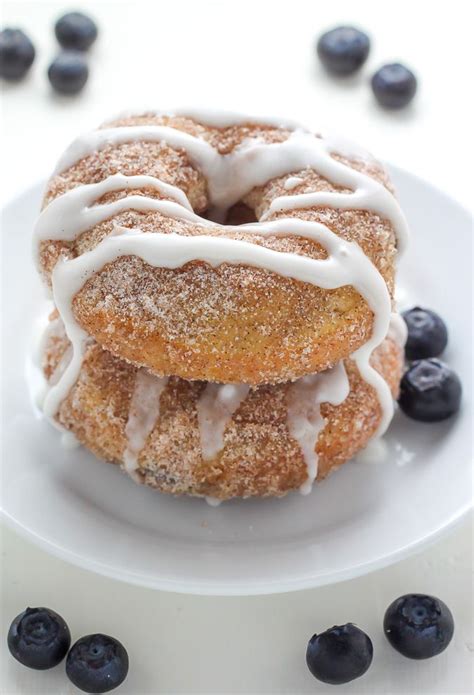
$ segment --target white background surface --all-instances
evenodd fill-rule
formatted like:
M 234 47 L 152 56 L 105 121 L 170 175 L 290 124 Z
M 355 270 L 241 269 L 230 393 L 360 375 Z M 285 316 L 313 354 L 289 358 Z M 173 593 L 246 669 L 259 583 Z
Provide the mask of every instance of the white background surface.
M 473 182 L 468 150 L 472 113 L 469 103 L 471 34 L 465 2 L 433 3 L 422 1 L 387 3 L 371 1 L 324 3 L 313 1 L 156 2 L 79 2 L 97 17 L 102 34 L 91 55 L 91 79 L 82 96 L 72 100 L 52 96 L 44 72 L 55 50 L 52 23 L 67 3 L 3 2 L 1 24 L 22 26 L 35 42 L 39 54 L 30 76 L 18 86 L 1 85 L 1 201 L 47 173 L 65 145 L 77 134 L 119 110 L 142 105 L 164 108 L 176 105 L 194 105 L 290 116 L 313 126 L 341 131 L 365 144 L 378 155 L 425 177 L 467 205 Z M 44 554 L 6 530 L 2 536 L 2 635 L 12 617 L 27 605 L 51 605 L 68 619 L 75 637 L 97 629 L 118 636 L 129 648 L 132 671 L 119 692 L 138 695 L 149 693 L 306 693 L 335 691 L 314 681 L 304 665 L 305 643 L 312 633 L 351 619 L 373 635 L 376 654 L 373 666 L 365 678 L 343 688 L 344 692 L 379 695 L 397 693 L 469 693 L 472 689 L 472 657 L 473 647 L 471 601 L 472 538 L 467 525 L 416 558 L 366 577 L 332 587 L 282 596 L 236 599 L 185 597 L 134 588 L 78 570 Z M 457 627 L 454 642 L 445 654 L 425 664 L 403 660 L 386 645 L 379 631 L 385 606 L 396 596 L 407 591 L 433 592 L 452 607 Z M 367 67 L 361 76 L 343 83 L 328 80 L 314 59 L 314 40 L 320 31 L 341 21 L 359 24 L 373 35 L 373 49 Z M 420 76 L 420 92 L 413 106 L 397 115 L 376 108 L 366 81 L 372 69 L 393 58 L 408 62 Z M 60 671 L 38 674 L 19 667 L 1 647 L 0 687 L 5 695 L 73 693 Z

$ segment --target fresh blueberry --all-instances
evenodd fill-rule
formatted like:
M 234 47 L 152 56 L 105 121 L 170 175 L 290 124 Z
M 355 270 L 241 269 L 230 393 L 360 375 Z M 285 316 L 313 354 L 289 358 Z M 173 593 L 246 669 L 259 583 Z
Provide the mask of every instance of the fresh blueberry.
M 14 619 L 8 633 L 8 648 L 15 659 L 24 665 L 31 668 L 41 670 L 52 668 L 59 664 L 67 654 L 71 641 L 71 636 L 67 625 L 62 617 L 50 609 L 39 607 L 37 608 L 28 608 Z
M 54 60 L 48 68 L 48 78 L 53 88 L 59 93 L 67 95 L 74 95 L 81 91 L 87 81 L 89 73 L 87 62 L 83 54 L 76 51 L 63 51 Z
M 0 76 L 8 80 L 15 81 L 21 79 L 27 73 L 33 62 L 35 57 L 35 49 L 31 41 L 22 30 L 7 28 L 0 32 Z
M 432 596 L 420 594 L 407 594 L 396 599 L 387 609 L 384 619 L 384 632 L 391 645 L 404 656 L 414 659 L 426 659 L 437 655 L 444 651 L 451 641 L 454 631 L 454 623 L 452 614 L 444 602 Z
M 118 640 L 103 634 L 93 634 L 81 638 L 73 645 L 67 657 L 66 664 L 66 672 L 68 677 L 75 686 L 87 693 L 106 693 L 119 686 L 126 679 L 129 664 L 127 651 Z
M 406 106 L 411 102 L 417 90 L 417 81 L 413 72 L 403 65 L 398 63 L 383 65 L 373 76 L 371 83 L 373 92 L 379 104 L 384 107 L 390 109 L 398 109 Z
M 357 71 L 364 63 L 368 56 L 370 48 L 370 41 L 368 36 L 360 30 L 350 26 L 340 26 L 322 34 L 317 43 L 317 52 L 321 61 L 328 71 L 338 75 L 344 76 L 349 75 Z
M 408 331 L 408 335 L 405 349 L 405 353 L 408 360 L 417 360 L 432 357 L 436 357 L 440 355 L 446 347 L 448 340 L 448 336 L 446 327 L 443 321 L 438 314 L 430 310 L 417 307 L 403 313 L 403 317 L 407 325 Z
M 460 380 L 456 373 L 444 363 L 437 359 L 433 358 L 414 362 L 403 376 L 400 388 L 399 404 L 404 413 L 413 419 L 426 422 L 434 422 L 447 419 L 458 411 L 460 407 L 462 388 Z
M 64 15 L 56 21 L 55 30 L 56 38 L 62 47 L 69 49 L 85 51 L 93 44 L 97 37 L 98 33 L 97 26 L 93 20 L 85 14 L 78 12 L 72 12 Z
M 361 630 L 351 623 L 341 626 L 335 626 L 320 634 L 313 635 L 308 644 L 306 656 L 306 661 L 309 669 L 315 678 L 326 683 L 336 685 L 346 683 L 360 677 L 367 671 L 371 664 L 373 656 L 373 647 L 370 638 Z

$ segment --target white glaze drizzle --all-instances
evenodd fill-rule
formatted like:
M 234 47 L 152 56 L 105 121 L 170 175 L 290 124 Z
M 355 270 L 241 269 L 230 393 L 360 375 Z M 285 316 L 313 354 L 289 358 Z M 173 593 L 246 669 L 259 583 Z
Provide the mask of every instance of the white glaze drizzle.
M 224 384 L 208 383 L 197 402 L 197 409 L 202 455 L 205 460 L 212 459 L 224 446 L 224 433 L 227 425 L 232 417 L 248 394 L 250 387 L 244 384 Z
M 192 220 L 197 217 L 194 213 L 187 197 L 182 190 L 155 177 L 143 175 L 126 176 L 119 173 L 110 176 L 97 183 L 81 185 L 52 200 L 41 213 L 35 226 L 35 236 L 40 239 L 57 239 L 68 241 L 75 239 L 79 234 L 106 219 L 103 213 L 103 209 L 111 209 L 110 217 L 123 210 L 136 209 L 136 198 L 150 200 L 157 202 L 169 202 L 143 196 L 128 196 L 113 202 L 100 205 L 92 205 L 99 199 L 107 193 L 142 188 L 151 188 L 171 199 L 180 206 L 176 214 L 188 219 L 183 211 L 182 206 L 193 214 Z M 173 208 L 169 212 L 163 213 L 173 217 Z M 128 202 L 128 207 L 123 206 L 123 202 Z M 114 204 L 119 203 L 118 208 L 113 208 Z
M 257 186 L 263 185 L 273 178 L 310 167 L 335 184 L 351 189 L 353 193 L 322 192 L 308 193 L 297 196 L 281 196 L 273 200 L 268 211 L 261 219 L 261 222 L 275 211 L 324 205 L 336 208 L 369 210 L 391 221 L 397 235 L 399 250 L 403 250 L 406 244 L 407 232 L 406 220 L 395 198 L 384 186 L 374 179 L 345 165 L 332 157 L 332 153 L 345 154 L 338 150 L 338 142 L 335 138 L 323 139 L 301 130 L 294 130 L 285 141 L 278 143 L 267 143 L 254 139 L 247 140 L 229 154 L 221 155 L 206 141 L 166 126 L 147 126 L 143 125 L 101 129 L 82 135 L 69 146 L 58 163 L 54 174 L 59 174 L 84 158 L 108 146 L 140 141 L 147 142 L 164 142 L 172 147 L 185 150 L 192 164 L 202 171 L 207 180 L 211 203 L 219 210 L 226 209 L 240 200 L 251 190 Z
M 347 398 L 350 388 L 348 378 L 342 360 L 333 368 L 320 373 L 300 378 L 289 388 L 288 395 L 287 425 L 291 435 L 298 443 L 302 452 L 307 468 L 307 479 L 300 489 L 303 495 L 310 493 L 318 471 L 318 455 L 316 451 L 316 446 L 319 435 L 325 426 L 325 421 L 320 412 L 321 403 L 329 403 L 333 405 L 339 405 Z
M 406 225 L 402 216 L 397 214 L 398 204 L 390 205 L 393 209 L 390 214 L 390 218 L 386 213 L 388 200 L 394 200 L 390 192 L 384 188 L 377 191 L 371 190 L 371 184 L 367 186 L 362 185 L 353 192 L 349 193 L 342 193 L 331 191 L 320 191 L 281 196 L 274 198 L 268 209 L 262 217 L 261 221 L 268 219 L 273 213 L 288 210 L 318 207 L 327 207 L 338 209 L 354 210 L 358 209 L 371 211 L 392 220 L 397 234 L 399 253 L 404 252 L 406 245 Z M 373 181 L 377 186 L 382 185 L 367 176 L 368 180 Z
M 287 190 L 291 190 L 298 186 L 299 185 L 304 182 L 304 179 L 294 176 L 292 176 L 287 179 L 286 180 L 284 184 L 284 189 Z
M 382 342 L 389 328 L 390 300 L 385 283 L 375 267 L 355 243 L 345 242 L 321 224 L 291 218 L 244 226 L 246 231 L 262 235 L 301 236 L 318 241 L 327 249 L 329 257 L 323 260 L 282 253 L 243 241 L 218 237 L 185 237 L 173 234 L 143 234 L 128 230 L 104 240 L 93 250 L 73 260 L 60 260 L 53 272 L 54 298 L 73 348 L 71 360 L 58 383 L 52 386 L 45 401 L 44 412 L 52 418 L 78 377 L 88 336 L 74 320 L 71 301 L 88 279 L 105 265 L 123 255 L 137 255 L 152 266 L 175 268 L 195 259 L 217 266 L 224 263 L 247 264 L 328 289 L 350 284 L 365 298 L 374 314 L 374 328 L 370 340 L 352 355 L 363 378 L 376 390 L 382 408 L 382 416 L 377 435 L 384 432 L 394 412 L 389 387 L 368 361 L 373 349 Z M 405 247 L 406 222 L 393 196 L 381 184 L 335 160 L 331 155 L 367 156 L 329 139 L 323 140 L 300 129 L 295 131 L 282 143 L 266 144 L 255 139 L 244 142 L 229 155 L 220 155 L 206 141 L 166 126 L 132 126 L 99 130 L 76 140 L 64 154 L 56 169 L 58 174 L 81 159 L 109 145 L 138 141 L 166 142 L 172 147 L 185 150 L 191 162 L 201 170 L 207 179 L 211 202 L 223 210 L 238 201 L 251 189 L 273 178 L 310 167 L 335 184 L 351 189 L 353 193 L 321 192 L 276 198 L 267 212 L 318 205 L 369 210 L 390 220 L 397 233 L 399 248 Z M 99 183 L 80 187 L 53 201 L 43 213 L 37 226 L 36 237 L 70 240 L 93 225 L 126 209 L 157 210 L 166 215 L 208 226 L 213 224 L 195 215 L 181 190 L 148 176 L 128 177 L 118 174 Z M 205 456 L 213 456 L 221 448 L 226 424 L 247 394 L 249 388 L 244 385 L 229 386 L 233 391 L 221 413 L 214 406 L 222 400 L 219 389 L 229 388 L 209 383 L 198 406 L 202 428 L 201 437 Z M 313 402 L 339 402 L 343 391 L 340 371 L 334 376 L 326 373 L 300 379 L 290 389 L 291 393 L 312 393 Z M 309 489 L 317 473 L 317 459 L 311 458 L 308 440 L 313 437 L 314 444 L 324 424 L 312 413 L 313 423 L 307 418 L 307 430 L 301 424 L 303 416 L 300 409 L 294 418 L 289 413 L 288 426 L 301 438 L 309 475 L 305 489 Z M 104 205 L 90 205 L 107 191 L 153 186 L 172 200 L 158 200 L 142 196 L 132 196 Z M 403 337 L 396 319 L 391 321 L 392 331 L 400 343 Z M 294 175 L 287 180 L 286 191 L 299 184 L 302 180 Z M 129 469 L 133 473 L 133 460 L 135 448 L 127 456 Z M 211 423 L 216 432 L 206 434 L 205 429 Z M 208 122 L 194 113 L 196 120 Z M 217 127 L 229 125 L 227 120 Z
M 206 496 L 204 499 L 209 506 L 214 508 L 218 507 L 222 504 L 222 500 L 211 496 Z
M 393 340 L 400 348 L 404 348 L 407 340 L 408 333 L 408 329 L 405 321 L 401 315 L 394 311 L 391 315 L 387 337 Z
M 137 474 L 138 466 L 138 457 L 155 425 L 160 413 L 160 398 L 168 380 L 167 378 L 160 378 L 142 368 L 137 370 L 135 384 L 129 408 L 128 420 L 125 429 L 125 435 L 127 439 L 127 445 L 123 455 L 124 468 L 130 476 L 139 482 Z
M 73 350 L 72 346 L 68 346 L 61 357 L 56 367 L 52 373 L 49 379 L 48 383 L 50 387 L 56 386 L 61 380 L 71 361 Z
M 46 318 L 47 322 L 34 344 L 33 355 L 33 364 L 38 369 L 40 378 L 38 388 L 34 397 L 35 404 L 39 410 L 43 410 L 43 404 L 49 389 L 54 385 L 59 382 L 72 356 L 72 350 L 70 344 L 66 348 L 47 381 L 44 369 L 44 360 L 53 339 L 63 340 L 66 336 L 63 322 L 59 316 L 51 320 Z M 60 442 L 64 449 L 72 449 L 80 446 L 80 442 L 76 437 L 74 433 L 68 430 L 56 420 L 52 420 L 53 425 L 61 434 Z M 50 314 L 50 310 L 46 313 Z
M 115 174 L 98 183 L 79 186 L 54 199 L 41 213 L 35 226 L 34 235 L 34 253 L 36 264 L 39 264 L 39 241 L 50 239 L 66 241 L 72 241 L 85 231 L 123 211 L 134 210 L 144 212 L 156 211 L 168 217 L 187 220 L 207 227 L 211 223 L 195 214 L 185 194 L 179 189 L 153 177 L 147 176 L 125 176 L 121 174 Z M 163 194 L 173 197 L 174 201 L 157 199 L 140 195 L 124 197 L 110 203 L 96 205 L 92 203 L 107 193 L 114 191 L 137 189 L 141 187 L 153 188 Z
M 73 346 L 69 344 L 60 359 L 48 380 L 45 380 L 44 387 L 38 395 L 37 404 L 38 408 L 48 417 L 53 425 L 61 434 L 60 442 L 63 448 L 70 450 L 77 447 L 81 444 L 73 432 L 70 431 L 50 415 L 47 415 L 45 411 L 45 403 L 50 391 L 56 388 L 58 384 L 61 384 L 64 374 L 67 370 L 73 356 Z M 61 338 L 65 338 L 65 328 L 60 318 L 54 318 L 46 327 L 40 341 L 40 348 L 44 358 L 47 347 L 50 343 L 51 339 L 55 337 Z M 65 393 L 65 398 L 69 393 Z M 61 404 L 59 402 L 58 409 Z
M 268 210 L 261 218 L 262 222 L 277 211 L 326 206 L 337 209 L 359 209 L 371 211 L 390 221 L 397 236 L 397 247 L 400 254 L 406 249 L 408 235 L 408 229 L 406 220 L 397 201 L 391 192 L 376 180 L 334 159 L 331 154 L 345 155 L 347 146 L 334 137 L 324 139 L 315 137 L 310 134 L 296 131 L 282 144 L 291 143 L 295 145 L 295 151 L 307 149 L 306 165 L 334 184 L 351 189 L 350 193 L 319 191 L 294 195 L 284 195 L 273 199 Z M 304 160 L 304 152 L 294 158 Z
M 164 143 L 176 149 L 184 149 L 191 160 L 201 168 L 206 177 L 212 178 L 213 170 L 221 158 L 217 151 L 208 143 L 185 132 L 166 126 L 141 125 L 143 126 L 128 126 L 113 128 L 105 128 L 85 133 L 72 142 L 59 160 L 52 175 L 57 175 L 68 169 L 82 159 L 111 145 L 118 145 L 135 142 L 149 142 Z
M 33 361 L 36 367 L 42 369 L 44 357 L 46 352 L 46 346 L 50 343 L 51 339 L 55 337 L 59 338 L 64 337 L 64 326 L 59 316 L 48 322 L 42 331 L 35 347 Z
M 67 430 L 62 433 L 61 438 L 61 444 L 65 450 L 71 450 L 76 448 L 80 446 L 80 442 L 79 441 L 73 432 Z

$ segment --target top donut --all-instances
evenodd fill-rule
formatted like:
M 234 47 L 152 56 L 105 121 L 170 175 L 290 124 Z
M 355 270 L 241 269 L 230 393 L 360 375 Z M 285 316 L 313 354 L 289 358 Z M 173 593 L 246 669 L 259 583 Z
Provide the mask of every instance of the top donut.
M 112 353 L 160 376 L 178 376 L 184 379 L 255 385 L 288 381 L 326 369 L 372 342 L 379 344 L 387 332 L 397 250 L 403 245 L 406 226 L 385 171 L 370 155 L 347 143 L 315 135 L 304 129 L 214 116 L 146 114 L 123 116 L 76 140 L 62 157 L 47 187 L 35 237 L 38 266 L 53 290 L 54 300 L 69 330 L 80 341 L 90 336 Z

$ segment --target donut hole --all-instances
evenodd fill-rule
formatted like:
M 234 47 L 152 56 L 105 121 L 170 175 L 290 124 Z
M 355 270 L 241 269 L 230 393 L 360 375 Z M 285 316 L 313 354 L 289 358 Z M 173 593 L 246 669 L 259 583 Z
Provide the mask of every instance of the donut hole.
M 238 226 L 244 224 L 259 222 L 258 220 L 252 208 L 251 208 L 242 202 L 237 202 L 236 204 L 229 208 L 225 217 L 224 220 L 216 220 L 215 216 L 211 210 L 205 211 L 201 216 L 212 221 L 217 221 L 226 226 Z

